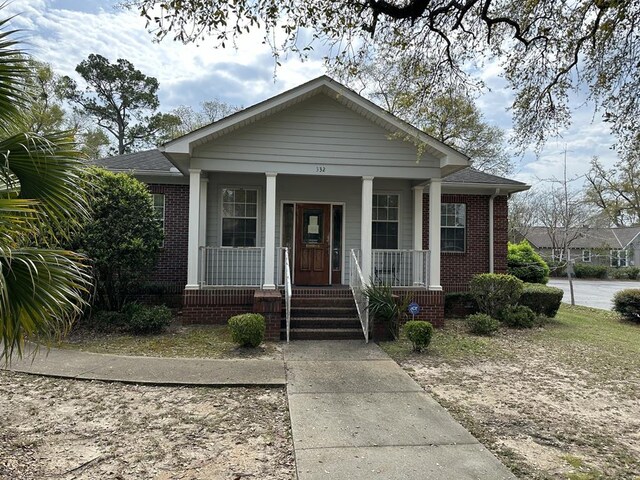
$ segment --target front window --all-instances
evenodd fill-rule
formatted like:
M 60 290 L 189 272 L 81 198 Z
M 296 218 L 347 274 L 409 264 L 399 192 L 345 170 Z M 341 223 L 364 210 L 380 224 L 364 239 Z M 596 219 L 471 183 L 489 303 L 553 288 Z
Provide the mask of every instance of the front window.
M 164 234 L 165 228 L 165 194 L 154 193 L 152 194 L 153 202 L 154 213 L 156 217 L 159 221 L 161 225 Z
M 237 247 L 254 247 L 257 243 L 257 190 L 253 189 L 235 188 L 224 188 L 222 191 L 222 246 Z
M 627 265 L 626 250 L 610 250 L 611 267 L 626 267 Z
M 591 262 L 591 250 L 583 250 L 582 253 L 582 261 L 587 263 L 590 262 Z
M 398 249 L 399 195 L 395 194 L 373 194 L 372 231 L 372 249 Z
M 466 205 L 455 203 L 443 203 L 441 206 L 441 252 L 465 252 L 466 210 Z

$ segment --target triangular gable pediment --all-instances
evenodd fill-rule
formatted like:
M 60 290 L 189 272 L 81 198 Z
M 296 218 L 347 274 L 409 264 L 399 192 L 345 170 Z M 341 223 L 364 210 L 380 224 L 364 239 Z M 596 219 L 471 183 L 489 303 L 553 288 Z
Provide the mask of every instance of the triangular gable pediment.
M 326 96 L 386 131 L 391 135 L 421 145 L 426 154 L 439 160 L 443 173 L 449 173 L 469 165 L 468 157 L 389 113 L 327 76 L 323 76 L 271 98 L 165 144 L 161 149 L 168 155 L 176 159 L 190 157 L 197 148 L 207 144 L 215 143 L 218 139 L 251 125 L 288 110 L 319 96 Z

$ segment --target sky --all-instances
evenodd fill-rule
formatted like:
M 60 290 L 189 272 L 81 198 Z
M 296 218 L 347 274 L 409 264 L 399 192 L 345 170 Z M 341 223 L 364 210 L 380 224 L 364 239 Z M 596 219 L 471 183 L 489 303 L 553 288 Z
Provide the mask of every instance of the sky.
M 282 65 L 276 68 L 270 48 L 262 43 L 262 34 L 256 32 L 240 37 L 234 48 L 216 49 L 205 41 L 198 45 L 175 42 L 168 38 L 158 43 L 145 27 L 145 20 L 136 12 L 117 8 L 117 0 L 15 0 L 4 9 L 3 14 L 18 14 L 11 22 L 11 26 L 22 29 L 27 51 L 37 59 L 49 63 L 57 74 L 75 76 L 75 66 L 94 52 L 114 61 L 118 58 L 125 58 L 146 75 L 156 77 L 160 84 L 159 94 L 161 109 L 167 111 L 179 105 L 189 105 L 198 110 L 200 102 L 216 98 L 227 103 L 247 107 L 326 73 L 320 54 L 303 62 L 295 54 L 280 60 Z M 573 125 L 557 138 L 549 140 L 543 150 L 537 155 L 530 151 L 521 156 L 513 156 L 514 170 L 510 177 L 537 186 L 541 179 L 562 178 L 563 160 L 566 148 L 567 170 L 570 178 L 581 178 L 588 170 L 591 159 L 597 155 L 606 166 L 613 166 L 617 157 L 610 147 L 614 140 L 607 127 L 591 105 L 574 96 Z M 499 67 L 489 65 L 480 74 L 490 90 L 477 101 L 486 120 L 512 134 L 512 119 L 509 111 L 512 95 L 499 73 Z M 574 184 L 578 188 L 583 181 L 577 180 Z

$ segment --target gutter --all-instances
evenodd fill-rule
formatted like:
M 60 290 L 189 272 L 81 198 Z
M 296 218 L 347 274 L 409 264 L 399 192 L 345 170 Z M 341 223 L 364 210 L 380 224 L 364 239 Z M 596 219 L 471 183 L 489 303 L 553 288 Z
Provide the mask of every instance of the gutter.
M 495 192 L 490 196 L 489 201 L 489 273 L 494 273 L 494 201 L 495 197 L 499 195 L 501 189 L 496 188 Z

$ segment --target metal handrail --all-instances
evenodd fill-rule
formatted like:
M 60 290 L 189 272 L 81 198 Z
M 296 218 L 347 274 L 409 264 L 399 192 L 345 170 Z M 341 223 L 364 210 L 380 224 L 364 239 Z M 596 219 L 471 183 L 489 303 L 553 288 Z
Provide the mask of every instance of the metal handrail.
M 369 338 L 369 322 L 368 299 L 364 292 L 366 285 L 357 257 L 356 251 L 352 249 L 350 257 L 350 265 L 349 282 L 356 306 L 359 318 L 361 323 L 365 338 L 365 340 L 368 344 Z
M 289 259 L 288 248 L 284 247 L 284 265 L 285 287 L 285 297 L 286 319 L 286 334 L 287 344 L 290 340 L 290 328 L 291 306 L 292 288 L 290 268 Z

